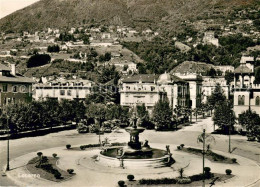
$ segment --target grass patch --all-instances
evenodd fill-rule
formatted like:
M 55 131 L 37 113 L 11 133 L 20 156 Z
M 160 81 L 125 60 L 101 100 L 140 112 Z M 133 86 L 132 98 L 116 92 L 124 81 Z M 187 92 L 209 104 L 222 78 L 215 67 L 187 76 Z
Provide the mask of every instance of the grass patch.
M 51 173 L 41 168 L 38 168 L 36 167 L 39 162 L 39 157 L 36 157 L 32 159 L 27 163 L 26 167 L 30 173 L 39 175 L 40 177 L 51 181 L 58 182 L 71 178 L 71 177 L 76 174 L 70 174 L 66 171 L 62 170 L 56 166 L 56 163 L 58 159 L 59 158 L 47 157 L 48 161 L 48 164 L 52 165 L 52 168 L 59 171 L 58 172 L 62 175 L 61 176 L 59 179 L 55 178 L 54 174 Z
M 236 160 L 236 159 L 226 157 L 222 155 L 216 153 L 210 150 L 209 150 L 205 152 L 205 158 L 211 161 L 216 162 L 222 163 L 233 164 L 237 163 Z M 202 151 L 201 149 L 191 148 L 190 147 L 186 148 L 185 147 L 181 149 L 180 150 L 180 151 L 184 151 L 185 152 L 194 154 L 200 156 L 202 156 Z

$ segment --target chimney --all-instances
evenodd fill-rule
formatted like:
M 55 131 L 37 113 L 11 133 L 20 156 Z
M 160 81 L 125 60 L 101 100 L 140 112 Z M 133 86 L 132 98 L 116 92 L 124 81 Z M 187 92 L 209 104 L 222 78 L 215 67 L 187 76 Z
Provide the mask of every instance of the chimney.
M 11 64 L 11 74 L 15 76 L 16 74 L 16 65 L 15 64 Z

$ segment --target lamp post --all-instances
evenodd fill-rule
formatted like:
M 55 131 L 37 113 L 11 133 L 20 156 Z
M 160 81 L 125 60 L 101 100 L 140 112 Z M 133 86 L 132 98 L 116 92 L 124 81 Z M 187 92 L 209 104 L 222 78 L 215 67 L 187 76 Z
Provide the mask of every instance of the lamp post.
M 230 111 L 230 118 L 229 131 L 229 153 L 231 153 L 231 132 L 232 118 L 232 111 Z
M 203 158 L 203 185 L 201 186 L 205 187 L 205 174 L 204 170 L 205 164 L 205 129 L 203 129 L 203 135 L 202 133 L 203 138 L 202 136 L 203 140 L 203 148 L 202 152 Z
M 10 134 L 10 130 L 9 132 L 7 142 L 7 165 L 6 170 L 9 171 L 10 170 L 9 159 L 9 144 Z M 7 128 L 9 125 L 9 118 L 7 115 Z

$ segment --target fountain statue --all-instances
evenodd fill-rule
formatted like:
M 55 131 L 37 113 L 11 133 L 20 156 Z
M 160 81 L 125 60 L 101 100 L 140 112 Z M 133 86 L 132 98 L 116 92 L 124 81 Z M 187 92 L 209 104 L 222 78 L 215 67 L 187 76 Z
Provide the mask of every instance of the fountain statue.
M 130 140 L 126 146 L 117 146 L 109 148 L 107 151 L 101 151 L 99 157 L 100 158 L 99 162 L 109 166 L 118 166 L 122 168 L 132 168 L 155 167 L 159 167 L 170 166 L 173 162 L 172 153 L 171 155 L 169 145 L 166 146 L 166 151 L 164 150 L 153 148 L 148 145 L 148 140 L 145 140 L 145 143 L 143 145 L 139 140 L 139 134 L 145 131 L 145 129 L 141 127 L 138 127 L 137 123 L 138 119 L 135 113 L 133 114 L 131 126 L 124 129 L 130 134 Z M 117 161 L 112 161 L 113 159 L 117 159 Z
M 143 132 L 146 129 L 137 126 L 137 122 L 138 118 L 137 118 L 135 113 L 134 113 L 132 122 L 131 126 L 126 128 L 125 130 L 129 133 L 130 133 L 130 141 L 128 142 L 128 146 L 133 149 L 137 150 L 141 149 L 141 142 L 139 140 L 139 134 Z

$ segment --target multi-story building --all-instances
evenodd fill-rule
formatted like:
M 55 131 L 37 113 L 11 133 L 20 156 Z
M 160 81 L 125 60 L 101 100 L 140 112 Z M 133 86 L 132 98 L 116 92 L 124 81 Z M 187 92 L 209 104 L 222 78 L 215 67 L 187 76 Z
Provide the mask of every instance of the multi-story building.
M 253 57 L 242 57 L 240 62 L 240 66 L 235 69 L 234 72 L 234 86 L 233 90 L 234 96 L 234 111 L 236 115 L 237 116 L 243 112 L 244 111 L 248 110 L 249 108 L 254 111 L 260 115 L 260 84 L 255 84 L 254 61 Z
M 227 82 L 224 77 L 220 77 L 214 78 L 216 77 L 203 76 L 202 89 L 202 102 L 205 103 L 207 102 L 207 98 L 210 96 L 211 96 L 215 89 L 217 84 L 219 84 L 221 87 L 223 91 L 223 93 L 228 99 L 230 96 L 230 87 L 227 83 Z
M 16 74 L 16 69 L 14 64 L 11 64 L 11 68 L 8 67 L 4 65 L 0 64 L 0 105 L 1 107 L 9 103 L 30 102 L 32 99 L 32 89 L 33 79 L 26 77 L 23 76 L 17 73 Z
M 72 100 L 73 99 L 85 99 L 87 95 L 91 94 L 91 89 L 93 85 L 93 82 L 86 80 L 78 79 L 80 80 L 60 80 L 49 82 L 48 82 L 44 84 L 41 83 L 34 86 L 35 91 L 35 95 L 34 96 L 35 100 L 41 100 L 47 98 L 51 98 L 59 100 L 66 99 Z
M 131 76 L 126 78 L 121 81 L 120 96 L 120 105 L 127 107 L 133 107 L 144 104 L 149 112 L 151 113 L 155 104 L 161 99 L 167 98 L 172 108 L 174 108 L 176 105 L 189 106 L 189 86 L 187 82 L 176 76 L 168 74 L 169 73 L 165 73 L 161 75 L 146 74 L 142 74 Z
M 177 76 L 188 82 L 190 86 L 190 90 L 192 103 L 192 108 L 195 108 L 199 106 L 201 102 L 206 103 L 208 98 L 212 93 L 215 89 L 218 83 L 222 88 L 224 93 L 223 93 L 228 99 L 229 97 L 230 91 L 230 87 L 227 83 L 227 82 L 223 76 L 226 71 L 234 71 L 232 67 L 228 66 L 215 66 L 211 64 L 207 64 L 202 62 L 186 61 L 175 67 L 172 71 L 172 73 Z M 222 76 L 217 76 L 213 77 L 207 76 L 208 72 L 212 69 L 219 70 L 223 72 Z

